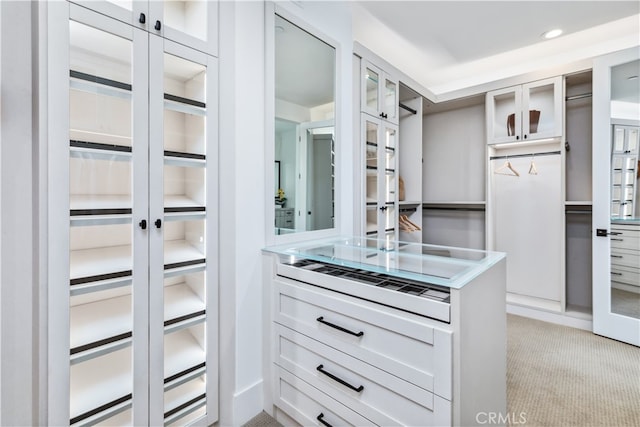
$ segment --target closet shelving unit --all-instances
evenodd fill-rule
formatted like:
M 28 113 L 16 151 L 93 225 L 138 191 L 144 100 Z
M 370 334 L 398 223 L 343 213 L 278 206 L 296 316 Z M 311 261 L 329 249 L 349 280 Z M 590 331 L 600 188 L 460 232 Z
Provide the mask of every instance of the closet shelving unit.
M 176 37 L 180 44 L 166 37 L 181 36 L 175 29 L 126 23 L 127 14 L 138 17 L 137 11 L 123 10 L 97 1 L 81 5 L 62 2 L 49 5 L 48 16 L 50 35 L 48 85 L 50 105 L 49 109 L 50 159 L 50 266 L 50 352 L 49 424 L 91 425 L 105 423 L 112 425 L 213 423 L 217 418 L 217 250 L 215 169 L 217 165 L 217 60 L 206 53 L 187 47 L 189 37 Z M 140 3 L 140 16 L 158 17 L 158 22 L 174 13 L 189 13 L 188 7 L 176 9 L 158 2 Z M 215 23 L 216 12 L 198 9 Z
M 423 189 L 422 199 L 423 243 L 465 247 L 484 250 L 486 246 L 485 227 L 485 165 L 477 160 L 485 157 L 486 143 L 485 139 L 484 96 L 478 95 L 434 104 L 429 101 L 424 109 L 423 124 L 423 146 L 424 164 L 422 169 Z
M 565 243 L 566 247 L 565 276 L 566 297 L 564 311 L 576 316 L 588 318 L 592 311 L 592 252 L 591 248 L 592 226 L 592 90 L 592 74 L 590 70 L 565 76 L 565 129 L 566 135 L 565 158 L 565 183 L 566 187 L 565 206 Z

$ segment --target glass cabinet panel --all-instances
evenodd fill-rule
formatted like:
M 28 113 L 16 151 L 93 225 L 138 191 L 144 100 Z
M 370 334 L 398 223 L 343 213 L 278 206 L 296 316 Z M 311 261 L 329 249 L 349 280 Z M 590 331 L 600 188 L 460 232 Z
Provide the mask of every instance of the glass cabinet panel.
M 536 134 L 553 134 L 556 127 L 555 99 L 554 95 L 556 90 L 554 81 L 549 83 L 538 85 L 533 84 L 523 86 L 525 92 L 523 95 L 524 107 L 522 112 L 523 118 L 523 128 L 522 130 L 524 139 L 535 138 Z
M 385 78 L 384 93 L 384 107 L 383 109 L 386 116 L 385 118 L 392 121 L 396 121 L 397 115 L 398 106 L 397 85 L 395 81 Z
M 70 423 L 95 423 L 115 418 L 130 420 L 133 388 L 132 347 L 133 325 L 133 257 L 132 202 L 133 170 L 132 153 L 137 144 L 132 138 L 133 84 L 132 41 L 75 21 L 69 21 L 69 213 L 70 217 L 69 246 L 70 409 Z
M 493 120 L 490 127 L 491 135 L 491 139 L 495 140 L 499 140 L 507 138 L 511 138 L 515 139 L 516 132 L 519 132 L 520 120 L 515 90 L 510 90 L 497 93 L 491 98 L 492 106 L 492 112 Z
M 365 104 L 370 110 L 377 111 L 379 108 L 379 102 L 378 98 L 379 90 L 379 79 L 380 77 L 377 72 L 373 70 L 369 67 L 366 67 L 364 76 L 365 84 Z
M 624 153 L 625 149 L 625 132 L 624 128 L 616 127 L 615 129 L 614 127 L 613 149 L 614 154 L 620 153 Z
M 207 8 L 212 7 L 211 2 L 204 0 L 164 0 L 164 21 L 165 25 L 203 41 L 207 41 Z

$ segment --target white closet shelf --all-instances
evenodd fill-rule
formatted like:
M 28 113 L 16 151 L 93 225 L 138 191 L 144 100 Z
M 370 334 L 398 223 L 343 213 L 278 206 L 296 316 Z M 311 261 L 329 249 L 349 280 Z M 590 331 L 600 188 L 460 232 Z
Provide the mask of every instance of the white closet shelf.
M 70 140 L 100 143 L 100 144 L 111 145 L 121 147 L 132 147 L 132 138 L 128 136 L 117 135 L 91 131 L 78 129 L 69 129 L 69 136 Z
M 202 168 L 206 167 L 206 158 L 202 157 L 202 158 L 194 156 L 187 156 L 187 153 L 183 153 L 184 155 L 171 155 L 167 155 L 167 152 L 165 150 L 164 160 L 164 164 L 168 166 L 186 167 L 195 168 Z
M 108 247 L 76 250 L 70 251 L 70 277 L 72 286 L 96 281 L 101 281 L 126 277 L 130 277 L 132 273 L 132 249 L 130 245 Z
M 196 201 L 185 195 L 164 195 L 164 207 L 165 219 L 168 221 L 183 220 L 201 220 L 206 218 L 206 208 L 203 203 Z
M 125 83 L 117 82 L 112 80 L 96 78 L 100 81 L 92 81 L 84 79 L 70 78 L 70 88 L 74 90 L 100 95 L 120 98 L 128 100 L 132 100 L 131 86 Z M 128 90 L 126 87 L 128 85 Z
M 175 285 L 164 287 L 164 316 L 165 322 L 191 315 L 204 311 L 206 306 L 204 301 L 192 290 L 190 286 L 185 283 L 180 283 Z
M 164 404 L 165 410 L 165 424 L 171 424 L 203 407 L 206 403 L 206 384 L 203 377 L 201 376 L 169 391 L 165 392 Z
M 85 419 L 101 413 L 113 415 L 114 408 L 121 408 L 131 402 L 133 386 L 131 347 L 129 347 L 85 362 L 72 365 L 70 369 L 70 410 L 71 424 L 78 423 Z
M 82 351 L 111 344 L 131 337 L 132 325 L 132 296 L 130 294 L 70 307 L 70 345 L 72 354 Z
M 185 98 L 175 97 L 165 94 L 165 98 L 164 105 L 165 109 L 181 113 L 199 116 L 206 116 L 207 111 L 204 103 L 197 101 L 190 103 L 191 100 Z
M 131 195 L 72 195 L 70 197 L 70 222 L 71 226 L 103 225 L 118 224 L 125 224 L 131 222 Z
M 185 240 L 177 240 L 173 241 L 164 241 L 164 260 L 165 270 L 176 268 L 205 263 L 205 254 L 189 243 Z
M 176 381 L 181 377 L 188 375 L 196 370 L 205 366 L 205 351 L 189 330 L 184 329 L 164 336 L 164 352 L 165 356 L 164 363 L 164 373 L 165 383 L 171 383 Z

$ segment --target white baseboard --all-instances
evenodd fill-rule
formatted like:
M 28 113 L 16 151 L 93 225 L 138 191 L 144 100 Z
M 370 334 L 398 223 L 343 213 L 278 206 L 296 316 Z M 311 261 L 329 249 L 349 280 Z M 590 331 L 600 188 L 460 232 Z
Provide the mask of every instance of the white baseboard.
M 560 313 L 548 311 L 511 304 L 507 304 L 507 313 L 535 319 L 552 323 L 590 331 L 593 331 L 593 326 L 591 316 L 586 315 L 583 313 L 576 312 L 574 316 L 571 312 Z
M 244 424 L 260 413 L 262 412 L 264 404 L 263 399 L 263 380 L 261 379 L 233 396 L 233 424 L 236 426 L 240 426 Z

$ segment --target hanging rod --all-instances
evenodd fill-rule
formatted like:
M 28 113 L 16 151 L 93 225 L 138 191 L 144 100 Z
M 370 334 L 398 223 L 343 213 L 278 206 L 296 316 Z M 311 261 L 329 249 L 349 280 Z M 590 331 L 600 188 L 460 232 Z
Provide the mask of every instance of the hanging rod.
M 592 97 L 592 93 L 587 93 L 583 94 L 568 96 L 565 97 L 565 101 L 568 101 L 581 99 L 585 98 Z
M 423 205 L 423 211 L 426 210 L 436 210 L 455 211 L 459 211 L 480 212 L 484 212 L 486 209 L 483 207 L 465 207 L 443 206 L 429 206 L 425 205 L 424 207 Z
M 534 156 L 539 157 L 539 156 L 556 155 L 560 155 L 562 151 L 552 151 L 550 152 L 533 153 L 525 154 L 504 155 L 502 156 L 493 156 L 489 158 L 490 160 L 503 159 L 513 158 L 530 157 Z
M 399 107 L 404 109 L 410 112 L 415 115 L 416 113 L 417 115 L 417 110 L 416 110 L 405 105 L 401 103 L 399 103 Z
M 592 214 L 592 211 L 590 210 L 567 210 L 566 209 L 565 214 Z

